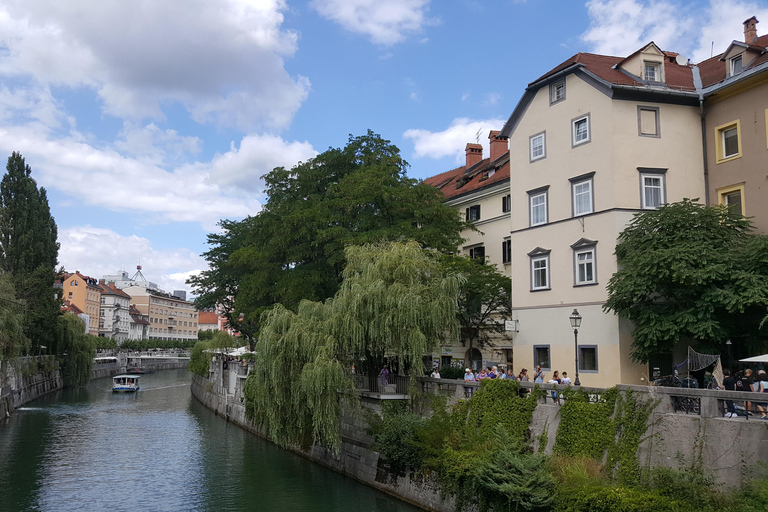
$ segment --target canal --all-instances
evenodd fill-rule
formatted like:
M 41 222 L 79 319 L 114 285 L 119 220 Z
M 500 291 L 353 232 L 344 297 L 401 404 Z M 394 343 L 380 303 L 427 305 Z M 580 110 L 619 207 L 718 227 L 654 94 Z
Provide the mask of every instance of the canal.
M 140 392 L 133 394 L 112 394 L 110 379 L 94 380 L 85 389 L 61 391 L 30 403 L 14 412 L 5 426 L 0 426 L 0 511 L 99 511 L 103 510 L 148 511 L 236 511 L 240 510 L 331 511 L 414 511 L 418 509 L 283 450 L 217 417 L 191 397 L 189 370 L 170 370 L 142 376 Z

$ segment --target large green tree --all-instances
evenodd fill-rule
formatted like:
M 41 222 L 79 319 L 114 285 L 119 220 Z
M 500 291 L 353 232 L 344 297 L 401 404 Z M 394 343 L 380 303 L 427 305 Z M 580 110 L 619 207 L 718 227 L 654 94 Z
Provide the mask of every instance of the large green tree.
M 8 274 L 0 272 L 0 361 L 20 355 L 27 347 L 29 342 L 23 332 L 25 304 L 17 300 L 15 291 L 12 280 Z
M 331 448 L 339 448 L 340 399 L 353 407 L 357 401 L 351 367 L 365 359 L 379 360 L 385 354 L 398 356 L 404 367 L 411 367 L 414 374 L 423 371 L 422 357 L 438 346 L 445 337 L 457 334 L 456 309 L 461 276 L 445 276 L 437 260 L 414 242 L 347 247 L 342 286 L 333 298 L 323 302 L 302 301 L 296 313 L 279 305 L 265 313 L 265 322 L 260 333 L 255 365 L 247 380 L 245 394 L 247 411 L 262 425 L 269 436 L 279 444 L 300 444 L 306 446 L 315 441 Z
M 751 224 L 749 220 L 722 207 L 706 207 L 687 199 L 681 202 L 665 205 L 656 210 L 637 214 L 627 228 L 619 236 L 616 249 L 619 270 L 610 280 L 608 286 L 609 297 L 603 308 L 634 321 L 632 358 L 639 362 L 647 362 L 651 356 L 671 351 L 676 344 L 684 340 L 694 340 L 713 350 L 723 350 L 726 339 L 733 339 L 735 344 L 759 343 L 768 337 L 768 331 L 759 325 L 768 305 L 768 236 L 750 234 Z
M 458 302 L 457 318 L 461 329 L 461 338 L 470 350 L 474 347 L 481 348 L 494 345 L 494 340 L 505 340 L 505 320 L 511 319 L 511 279 L 502 273 L 493 265 L 486 264 L 480 260 L 458 255 L 443 255 L 440 260 L 445 272 L 462 275 L 465 279 L 461 287 Z
M 57 316 L 55 330 L 57 355 L 62 361 L 62 374 L 65 386 L 72 387 L 83 387 L 90 381 L 93 361 L 96 354 L 96 337 L 85 332 L 85 325 L 82 319 L 71 312 Z
M 408 164 L 403 160 L 397 147 L 370 131 L 366 135 L 351 137 L 345 148 L 331 148 L 314 158 L 291 169 L 277 168 L 265 176 L 267 200 L 259 214 L 240 221 L 221 221 L 223 233 L 209 235 L 210 250 L 204 254 L 210 269 L 191 279 L 201 307 L 210 307 L 219 304 L 227 308 L 229 321 L 247 335 L 256 333 L 261 313 L 277 302 L 294 310 L 302 299 L 317 301 L 332 297 L 339 287 L 345 263 L 345 246 L 392 240 L 415 240 L 424 246 L 443 251 L 455 251 L 461 240 L 460 231 L 465 225 L 456 210 L 444 204 L 442 194 L 434 188 L 407 177 Z
M 58 254 L 57 227 L 49 208 L 46 191 L 43 187 L 38 188 L 36 182 L 31 176 L 31 170 L 19 153 L 15 152 L 8 159 L 5 175 L 0 183 L 0 269 L 11 277 L 17 296 L 26 303 L 26 309 L 24 326 L 26 336 L 31 340 L 33 352 L 44 346 L 49 346 L 55 338 L 54 332 L 58 310 L 58 303 L 55 297 L 53 285 Z

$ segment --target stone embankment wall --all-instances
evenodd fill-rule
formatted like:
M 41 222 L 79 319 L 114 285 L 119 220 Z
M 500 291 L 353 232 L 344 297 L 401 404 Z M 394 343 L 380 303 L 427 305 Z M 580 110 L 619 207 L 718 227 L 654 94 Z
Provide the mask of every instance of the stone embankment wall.
M 371 450 L 373 439 L 365 433 L 367 425 L 363 419 L 345 414 L 341 420 L 341 435 L 342 441 L 339 453 L 335 453 L 314 445 L 308 452 L 296 447 L 288 449 L 293 452 L 331 469 L 363 483 L 428 510 L 440 512 L 454 512 L 455 508 L 453 499 L 444 500 L 440 498 L 436 482 L 429 480 L 417 480 L 408 475 L 401 477 L 393 477 L 380 462 L 379 453 Z M 213 361 L 209 379 L 194 374 L 191 389 L 193 395 L 197 400 L 220 416 L 246 430 L 266 439 L 269 439 L 262 430 L 245 417 L 245 408 L 240 399 L 245 371 L 224 369 L 221 361 Z M 362 405 L 380 412 L 380 399 L 362 397 Z M 230 372 L 236 372 L 241 374 L 234 387 L 230 387 Z
M 11 361 L 4 361 L 0 367 L 0 422 L 5 421 L 13 410 L 33 400 L 63 387 L 63 383 L 60 372 L 53 359 L 49 357 L 35 358 L 31 357 L 15 358 Z M 41 366 L 45 371 L 40 371 Z

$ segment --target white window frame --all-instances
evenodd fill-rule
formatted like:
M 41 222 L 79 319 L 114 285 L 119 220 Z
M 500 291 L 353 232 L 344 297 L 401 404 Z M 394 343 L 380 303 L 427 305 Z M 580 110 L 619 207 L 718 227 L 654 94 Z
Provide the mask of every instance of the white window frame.
M 730 76 L 733 76 L 742 72 L 743 70 L 743 54 L 738 54 L 740 55 L 735 56 L 730 59 Z M 740 68 L 737 72 L 736 68 L 735 70 L 737 61 Z
M 543 190 L 537 190 L 529 193 L 529 223 L 530 227 L 547 224 L 548 220 L 548 188 Z M 535 208 L 541 208 L 543 213 L 543 220 L 535 223 L 535 216 L 534 214 Z M 534 205 L 534 200 L 537 198 L 543 198 L 543 203 Z
M 643 66 L 644 73 L 644 77 L 645 81 L 652 82 L 663 82 L 663 79 L 661 75 L 662 71 L 662 67 L 660 62 L 652 61 L 644 61 L 644 68 Z M 650 68 L 654 70 L 654 77 L 651 79 L 648 72 Z
M 539 248 L 536 248 L 535 250 L 528 254 L 530 261 L 530 282 L 531 292 L 536 291 L 551 290 L 550 253 L 551 251 Z M 536 278 L 537 274 L 544 276 L 544 284 L 542 285 L 540 279 L 538 286 Z
M 564 101 L 566 97 L 566 89 L 565 78 L 557 81 L 550 84 L 550 106 L 560 102 Z M 558 90 L 562 91 L 562 95 L 558 97 Z M 558 86 L 562 86 L 559 90 Z
M 591 142 L 591 137 L 590 114 L 588 113 L 578 117 L 571 120 L 572 147 L 574 147 L 585 144 Z M 583 122 L 585 123 L 586 129 L 586 136 L 582 138 L 577 140 L 578 132 L 577 124 Z
M 666 204 L 666 188 L 665 177 L 666 169 L 638 168 L 640 179 L 640 200 L 642 209 L 651 210 L 657 209 L 660 206 Z M 659 179 L 659 197 L 660 201 L 658 205 L 648 205 L 646 192 L 649 187 L 645 183 L 646 178 L 655 179 Z
M 544 131 L 530 136 L 529 141 L 529 150 L 530 162 L 537 161 L 546 158 L 546 131 Z M 534 155 L 534 142 L 539 139 L 541 139 L 541 154 Z
M 738 156 L 740 153 L 739 142 L 738 144 L 739 136 L 739 131 L 737 126 L 732 126 L 724 129 L 720 132 L 721 136 L 722 151 L 723 155 L 723 159 L 726 159 Z M 730 132 L 735 132 L 735 138 L 737 142 L 736 147 L 736 152 L 729 154 L 727 153 L 726 134 Z
M 593 246 L 589 248 L 574 251 L 575 265 L 575 285 L 579 286 L 597 283 L 596 274 L 596 248 Z M 589 257 L 583 261 L 579 258 L 583 255 L 587 255 Z M 587 276 L 588 270 L 591 270 L 591 280 Z M 582 280 L 582 267 L 584 267 L 584 277 Z
M 571 183 L 572 192 L 571 196 L 572 200 L 572 211 L 573 217 L 577 217 L 590 214 L 594 212 L 594 178 L 593 180 L 594 173 L 589 173 L 589 174 L 570 179 Z M 589 185 L 589 206 L 587 211 L 577 211 L 577 188 L 588 183 Z M 579 192 L 580 197 L 584 192 Z

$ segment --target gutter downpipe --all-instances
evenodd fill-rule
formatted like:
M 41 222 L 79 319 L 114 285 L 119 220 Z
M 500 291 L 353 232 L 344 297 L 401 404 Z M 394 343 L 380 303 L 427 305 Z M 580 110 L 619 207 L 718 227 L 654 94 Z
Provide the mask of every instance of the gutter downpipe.
M 692 68 L 692 73 L 694 85 L 699 96 L 699 100 L 701 127 L 702 146 L 703 156 L 703 167 L 705 191 L 705 205 L 710 207 L 709 179 L 707 154 L 706 131 L 706 122 L 704 108 L 704 97 L 702 84 L 699 69 L 695 64 Z

